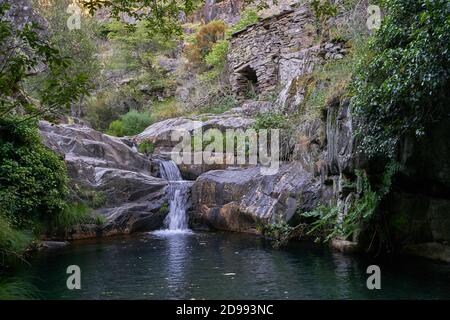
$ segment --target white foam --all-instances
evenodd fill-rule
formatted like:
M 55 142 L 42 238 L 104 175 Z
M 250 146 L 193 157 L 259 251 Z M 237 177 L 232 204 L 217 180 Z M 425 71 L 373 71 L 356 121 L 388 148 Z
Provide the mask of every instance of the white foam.
M 164 229 L 162 230 L 158 230 L 150 232 L 150 234 L 155 235 L 161 237 L 168 237 L 176 235 L 190 235 L 195 233 L 192 230 L 188 229 Z

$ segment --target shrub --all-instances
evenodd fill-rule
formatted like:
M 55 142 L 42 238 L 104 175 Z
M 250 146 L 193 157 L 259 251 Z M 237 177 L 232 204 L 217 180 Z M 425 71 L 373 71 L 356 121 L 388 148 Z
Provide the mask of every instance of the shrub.
M 161 101 L 155 101 L 151 106 L 151 111 L 154 121 L 159 121 L 164 120 L 170 118 L 174 118 L 183 115 L 184 111 L 182 107 L 178 101 L 175 98 L 171 97 Z
M 198 32 L 196 34 L 192 43 L 188 43 L 185 47 L 185 54 L 188 60 L 192 63 L 194 68 L 204 68 L 205 60 L 204 62 L 205 57 L 209 54 L 214 44 L 220 40 L 223 40 L 225 36 L 226 24 L 222 21 L 214 20 L 199 28 Z
M 357 118 L 358 130 L 362 141 L 361 150 L 369 156 L 379 155 L 392 158 L 395 156 L 398 144 L 402 137 L 409 135 L 419 138 L 425 134 L 429 125 L 448 115 L 448 95 L 450 82 L 450 25 L 448 0 L 429 1 L 425 0 L 386 0 L 382 2 L 387 12 L 380 28 L 369 43 L 369 48 L 359 62 L 352 88 L 355 95 L 352 102 L 352 107 Z
M 170 207 L 168 203 L 166 202 L 160 207 L 159 212 L 160 214 L 165 215 L 169 213 L 170 209 Z
M 1 181 L 0 190 L 0 208 L 14 227 L 32 227 L 35 220 L 53 220 L 65 207 L 65 203 L 68 193 L 67 183 L 68 179 L 65 164 L 56 153 L 48 149 L 41 143 L 36 123 L 23 122 L 18 125 L 14 120 L 0 119 L 0 177 Z
M 314 211 L 303 213 L 302 216 L 308 218 L 314 218 L 315 220 L 312 224 L 308 234 L 313 234 L 317 236 L 317 241 L 321 240 L 328 241 L 336 237 L 345 239 L 352 235 L 363 222 L 370 221 L 375 215 L 380 203 L 389 192 L 392 184 L 392 178 L 399 169 L 399 165 L 393 161 L 385 167 L 385 171 L 379 184 L 376 189 L 372 187 L 366 173 L 360 170 L 356 171 L 357 175 L 362 181 L 362 193 L 351 205 L 346 215 L 342 217 L 342 221 L 338 221 L 339 209 L 337 206 L 330 206 L 320 205 Z
M 211 50 L 205 57 L 205 62 L 210 66 L 216 69 L 223 69 L 226 63 L 228 50 L 228 44 L 229 44 L 228 40 L 220 40 L 213 46 Z
M 154 144 L 149 141 L 145 141 L 140 144 L 139 144 L 138 148 L 139 152 L 146 154 L 152 154 L 155 148 Z
M 288 224 L 284 222 L 279 222 L 279 223 L 264 225 L 259 227 L 261 233 L 266 237 L 273 241 L 273 247 L 278 248 L 284 246 L 288 243 L 292 232 L 294 228 Z
M 110 125 L 107 133 L 111 135 L 120 136 L 129 136 L 138 134 L 142 132 L 146 128 L 154 122 L 149 112 L 140 112 L 133 110 L 120 117 L 120 120 L 113 121 Z
M 125 133 L 123 124 L 121 120 L 116 120 L 110 123 L 107 133 L 110 135 L 121 137 L 125 135 L 124 133 L 124 131 Z
M 69 205 L 53 220 L 52 228 L 53 227 L 55 231 L 60 232 L 66 232 L 75 226 L 80 224 L 89 223 L 93 220 L 90 214 L 91 210 L 87 205 L 81 202 L 80 202 Z
M 229 36 L 233 33 L 241 30 L 257 22 L 258 22 L 259 18 L 256 10 L 252 9 L 246 9 L 241 13 L 240 20 L 227 32 L 227 36 Z
M 229 45 L 229 39 L 232 33 L 243 29 L 252 24 L 256 23 L 259 18 L 256 11 L 250 9 L 246 9 L 241 13 L 241 17 L 239 21 L 230 29 L 226 30 L 225 34 L 225 38 L 214 43 L 208 54 L 206 55 L 204 59 L 207 65 L 213 68 L 213 71 L 210 71 L 210 78 L 217 78 L 218 74 L 224 70 L 226 64 Z
M 0 300 L 14 300 L 27 299 L 25 300 L 37 299 L 39 298 L 38 289 L 29 282 L 23 280 L 23 279 L 12 278 L 8 279 L 0 279 Z
M 286 116 L 278 112 L 274 111 L 268 111 L 270 112 L 260 113 L 256 118 L 256 120 L 253 126 L 255 130 L 264 129 L 283 129 L 288 128 L 288 120 Z
M 15 260 L 19 259 L 23 259 L 23 254 L 34 238 L 31 233 L 19 230 L 13 228 L 8 220 L 3 215 L 0 211 L 0 273 L 2 267 Z

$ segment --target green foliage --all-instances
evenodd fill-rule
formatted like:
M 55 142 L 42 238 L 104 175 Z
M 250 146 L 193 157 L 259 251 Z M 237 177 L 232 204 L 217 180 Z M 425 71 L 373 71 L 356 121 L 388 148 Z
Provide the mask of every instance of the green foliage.
M 359 63 L 353 84 L 354 97 L 352 103 L 353 110 L 358 119 L 358 129 L 361 140 L 361 150 L 371 157 L 378 155 L 394 158 L 401 137 L 409 135 L 419 138 L 424 135 L 431 124 L 448 115 L 448 99 L 450 72 L 450 25 L 448 0 L 431 1 L 427 0 L 387 0 L 382 2 L 386 11 L 386 15 L 379 30 L 369 42 L 369 48 Z
M 158 81 L 164 80 L 164 71 L 157 63 L 158 57 L 162 55 L 169 54 L 176 46 L 177 42 L 165 38 L 159 34 L 153 35 L 149 34 L 146 23 L 143 21 L 136 23 L 133 28 L 129 28 L 125 23 L 115 20 L 104 26 L 108 33 L 107 37 L 113 46 L 115 50 L 114 54 L 110 62 L 109 68 L 131 71 L 144 71 L 149 77 L 145 83 L 151 86 L 156 86 Z
M 27 24 L 21 29 L 17 29 L 8 19 L 6 15 L 8 4 L 2 3 L 0 7 L 0 56 L 4 57 L 1 62 L 0 73 L 0 118 L 10 114 L 29 114 L 19 121 L 26 121 L 47 114 L 52 114 L 59 110 L 69 107 L 73 101 L 77 101 L 80 96 L 87 93 L 86 89 L 87 77 L 83 74 L 74 74 L 70 71 L 71 61 L 62 55 L 58 49 L 47 39 L 37 32 L 41 29 L 36 23 Z M 26 88 L 26 83 L 32 78 L 37 76 L 31 71 L 43 68 L 47 66 L 46 76 L 39 84 L 38 88 Z
M 169 213 L 170 209 L 169 205 L 166 201 L 160 208 L 159 211 L 160 214 L 165 215 Z
M 269 112 L 260 113 L 256 118 L 256 120 L 253 126 L 254 130 L 267 129 L 284 129 L 288 128 L 288 121 L 287 117 L 283 114 L 275 111 L 267 111 Z
M 227 58 L 228 48 L 229 43 L 228 40 L 220 40 L 213 46 L 211 50 L 205 57 L 205 62 L 210 66 L 216 69 L 222 70 L 225 66 Z
M 0 205 L 4 213 L 14 226 L 21 227 L 31 227 L 34 221 L 41 219 L 50 220 L 56 217 L 65 207 L 65 201 L 68 194 L 67 183 L 67 174 L 65 165 L 58 155 L 44 146 L 40 141 L 36 123 L 22 122 L 19 126 L 16 119 L 0 119 L 0 178 L 1 182 L 0 191 Z
M 317 236 L 316 241 L 322 241 L 326 242 L 334 238 L 341 238 L 346 239 L 356 230 L 361 222 L 370 218 L 376 210 L 378 203 L 378 195 L 372 191 L 369 183 L 367 177 L 363 174 L 364 183 L 364 191 L 362 197 L 356 199 L 352 206 L 345 216 L 339 222 L 339 216 L 340 208 L 335 205 L 330 206 L 320 205 L 314 210 L 310 212 L 302 213 L 302 216 L 306 218 L 313 218 L 314 220 L 308 233 Z
M 108 132 L 108 134 L 121 137 L 122 136 L 130 136 L 138 134 L 142 132 L 146 128 L 153 123 L 153 119 L 149 112 L 140 112 L 133 110 L 120 117 L 120 120 L 113 121 L 110 125 Z
M 290 236 L 294 228 L 288 224 L 284 222 L 278 222 L 280 223 L 270 224 L 259 226 L 260 232 L 266 237 L 273 241 L 274 247 L 278 248 L 284 246 L 288 243 Z
M 125 91 L 106 91 L 104 92 L 100 92 L 88 100 L 85 110 L 85 119 L 92 125 L 94 129 L 104 132 L 108 129 L 109 124 L 113 121 L 119 119 L 119 117 L 129 111 L 129 109 L 132 105 L 132 101 L 126 97 Z
M 116 120 L 110 123 L 107 133 L 110 135 L 116 136 L 119 137 L 123 137 L 125 134 L 124 126 L 121 120 Z
M 90 223 L 93 219 L 90 214 L 91 210 L 87 205 L 81 202 L 80 202 L 69 205 L 65 209 L 59 214 L 58 214 L 52 222 L 52 227 L 58 232 L 66 232 L 75 226 L 81 224 Z
M 99 79 L 100 73 L 100 62 L 98 56 L 99 51 L 97 43 L 97 31 L 99 27 L 95 19 L 87 14 L 83 14 L 82 19 L 82 30 L 69 30 L 67 26 L 67 20 L 69 15 L 66 12 L 68 6 L 74 2 L 71 0 L 50 0 L 45 3 L 35 0 L 33 5 L 46 20 L 49 26 L 45 29 L 50 33 L 50 40 L 53 46 L 57 48 L 62 56 L 71 58 L 71 63 L 66 69 L 66 73 L 71 77 L 76 78 L 82 75 L 85 80 L 84 88 L 88 91 L 94 90 Z M 72 116 L 80 116 L 84 95 L 83 93 L 76 102 L 75 99 L 71 105 Z M 31 81 L 29 86 L 38 87 L 51 75 L 45 72 L 38 75 Z
M 155 145 L 149 141 L 145 141 L 140 144 L 139 144 L 138 148 L 139 152 L 146 154 L 152 154 L 155 148 Z
M 107 218 L 104 216 L 100 215 L 96 215 L 93 217 L 93 221 L 97 226 L 101 226 L 103 225 L 107 222 Z
M 257 10 L 247 8 L 241 12 L 240 20 L 227 32 L 227 37 L 232 36 L 230 35 L 236 32 L 244 29 L 249 26 L 258 22 L 259 18 L 257 11 Z
M 0 273 L 2 267 L 6 266 L 8 263 L 12 263 L 16 260 L 22 260 L 24 252 L 30 245 L 34 239 L 33 235 L 29 232 L 18 230 L 12 227 L 10 223 L 1 211 L 0 213 Z M 0 298 L 2 295 L 1 293 L 2 289 L 0 285 Z
M 109 1 L 99 0 L 82 0 L 81 2 L 92 14 L 101 8 L 107 8 L 112 17 L 119 20 L 124 13 L 129 17 L 137 21 L 143 21 L 151 35 L 161 34 L 168 38 L 174 35 L 182 35 L 182 28 L 180 24 L 180 17 L 185 15 L 188 16 L 194 12 L 203 1 L 197 0 L 169 0 L 165 1 L 143 0 L 113 0 Z M 134 24 L 130 24 L 128 28 L 133 28 Z
M 313 218 L 314 220 L 307 234 L 313 234 L 317 236 L 317 241 L 322 240 L 326 242 L 336 237 L 345 239 L 351 236 L 359 227 L 361 223 L 369 221 L 374 217 L 377 210 L 382 199 L 387 195 L 391 188 L 392 182 L 392 178 L 399 169 L 399 165 L 393 161 L 386 166 L 385 171 L 379 184 L 375 191 L 372 187 L 366 173 L 360 170 L 356 171 L 357 175 L 362 182 L 362 194 L 354 200 L 346 215 L 339 221 L 338 217 L 340 211 L 338 206 L 330 206 L 320 205 L 315 210 L 300 214 L 306 218 Z
M 337 15 L 338 13 L 338 8 L 335 4 L 331 4 L 329 0 L 310 0 L 310 3 L 315 16 L 316 21 L 317 33 L 319 35 L 323 35 L 324 29 L 326 29 L 328 19 Z
M 155 122 L 167 119 L 172 118 L 178 117 L 186 114 L 181 105 L 174 97 L 170 97 L 161 101 L 153 101 L 150 107 L 151 113 L 155 121 Z
M 238 103 L 235 97 L 235 96 L 230 93 L 224 92 L 220 92 L 222 93 L 218 93 L 213 97 L 211 97 L 208 105 L 201 108 L 198 110 L 202 113 L 221 114 L 229 110 L 237 105 Z
M 184 52 L 187 58 L 191 63 L 193 68 L 199 70 L 205 69 L 205 60 L 208 55 L 212 50 L 213 46 L 220 41 L 224 40 L 225 36 L 226 24 L 222 21 L 218 20 L 214 20 L 203 26 L 201 26 L 195 36 L 190 43 L 187 43 L 185 47 Z M 210 59 L 214 59 L 211 56 Z
M 103 207 L 106 204 L 107 200 L 105 192 L 103 191 L 93 189 L 90 187 L 83 186 L 76 183 L 70 183 L 71 190 L 72 202 L 81 202 L 87 205 L 89 208 L 96 209 Z
M 297 80 L 294 87 L 297 91 L 300 88 L 305 88 L 305 98 L 301 105 L 302 119 L 319 119 L 323 116 L 323 112 L 334 98 L 342 99 L 347 95 L 346 91 L 351 79 L 355 57 L 355 53 L 350 53 L 341 60 L 335 61 L 329 61 L 322 65 L 316 67 L 311 75 L 307 75 L 302 78 Z
M 27 299 L 25 300 L 35 299 L 39 298 L 37 292 L 37 288 L 30 283 L 22 279 L 11 278 L 7 279 L 0 279 L 0 300 L 18 300 Z
M 256 10 L 249 9 L 245 9 L 241 14 L 240 20 L 234 25 L 229 29 L 225 31 L 225 38 L 216 42 L 211 49 L 204 59 L 207 65 L 213 68 L 213 70 L 209 72 L 209 77 L 215 79 L 213 78 L 217 78 L 218 74 L 224 70 L 226 64 L 229 45 L 229 39 L 233 33 L 241 30 L 257 22 L 259 18 L 257 14 Z

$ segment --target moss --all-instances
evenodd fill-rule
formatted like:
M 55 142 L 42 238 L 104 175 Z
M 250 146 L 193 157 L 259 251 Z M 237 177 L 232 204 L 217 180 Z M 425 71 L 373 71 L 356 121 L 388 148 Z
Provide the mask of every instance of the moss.
M 165 203 L 163 203 L 159 210 L 159 212 L 161 215 L 165 215 L 169 213 L 170 209 L 169 205 L 166 201 Z

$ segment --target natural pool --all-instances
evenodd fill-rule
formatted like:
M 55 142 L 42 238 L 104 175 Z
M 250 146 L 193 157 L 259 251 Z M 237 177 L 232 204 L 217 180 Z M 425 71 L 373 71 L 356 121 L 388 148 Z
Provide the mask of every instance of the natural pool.
M 427 299 L 450 298 L 450 265 L 419 259 L 400 259 L 378 262 L 334 252 L 325 247 L 309 243 L 297 242 L 282 250 L 273 249 L 269 243 L 260 237 L 244 234 L 220 232 L 210 233 L 197 232 L 190 234 L 142 234 L 134 236 L 75 242 L 68 247 L 40 253 L 30 261 L 31 265 L 22 268 L 15 276 L 30 281 L 38 290 L 38 297 L 44 299 L 394 299 Z M 381 269 L 381 290 L 370 290 L 366 289 L 366 266 L 377 263 Z M 81 290 L 69 291 L 66 286 L 66 270 L 69 265 L 78 265 L 81 269 Z

